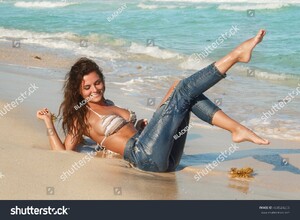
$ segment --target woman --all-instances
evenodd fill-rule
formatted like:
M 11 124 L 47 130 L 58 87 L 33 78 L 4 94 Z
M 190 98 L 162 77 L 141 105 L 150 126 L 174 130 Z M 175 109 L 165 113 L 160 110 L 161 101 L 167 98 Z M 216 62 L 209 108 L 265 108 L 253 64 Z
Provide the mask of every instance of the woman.
M 258 144 L 268 145 L 269 141 L 260 137 L 245 127 L 229 117 L 218 107 L 204 96 L 204 92 L 226 76 L 226 72 L 237 62 L 249 62 L 253 48 L 263 39 L 266 32 L 261 29 L 256 36 L 244 42 L 227 55 L 218 61 L 182 80 L 174 83 L 164 98 L 161 104 L 148 124 L 146 120 L 139 120 L 135 128 L 134 124 L 136 120 L 134 112 L 116 106 L 104 98 L 105 86 L 104 76 L 96 63 L 86 58 L 82 58 L 75 63 L 66 77 L 64 88 L 64 100 L 60 107 L 63 119 L 62 123 L 66 136 L 65 143 L 61 141 L 56 132 L 48 109 L 43 109 L 37 112 L 37 117 L 45 122 L 47 128 L 53 130 L 53 135 L 49 136 L 50 143 L 53 150 L 75 150 L 76 146 L 83 141 L 84 134 L 107 149 L 120 154 L 134 166 L 145 171 L 162 172 L 174 171 L 181 159 L 186 139 L 186 133 L 180 137 L 175 135 L 189 124 L 190 112 L 206 122 L 224 129 L 230 131 L 234 142 L 249 141 Z

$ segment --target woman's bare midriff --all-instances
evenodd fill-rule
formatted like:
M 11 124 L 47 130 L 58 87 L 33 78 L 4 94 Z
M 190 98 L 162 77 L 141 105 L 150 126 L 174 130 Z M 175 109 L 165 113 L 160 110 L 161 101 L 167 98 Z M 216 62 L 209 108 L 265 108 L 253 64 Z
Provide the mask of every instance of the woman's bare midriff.
M 119 154 L 123 156 L 126 145 L 129 139 L 137 133 L 137 131 L 132 123 L 131 123 L 124 125 L 122 128 L 115 133 L 107 137 L 103 144 L 105 148 L 109 150 Z M 97 135 L 97 132 L 93 131 L 91 131 L 89 136 L 95 141 L 100 144 L 104 137 L 104 135 L 99 135 L 99 132 Z

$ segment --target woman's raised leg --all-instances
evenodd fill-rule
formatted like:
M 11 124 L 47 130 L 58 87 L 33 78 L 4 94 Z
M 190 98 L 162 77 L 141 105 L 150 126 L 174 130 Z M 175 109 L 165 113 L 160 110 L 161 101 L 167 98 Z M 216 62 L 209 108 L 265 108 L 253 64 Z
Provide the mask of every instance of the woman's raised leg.
M 269 144 L 269 141 L 258 136 L 253 132 L 228 116 L 217 106 L 212 102 L 208 98 L 202 94 L 196 99 L 194 104 L 191 110 L 198 118 L 208 123 L 229 131 L 232 133 L 232 141 L 237 143 L 245 141 L 249 141 L 257 144 L 264 145 Z M 192 126 L 189 122 L 190 120 L 190 113 L 188 113 L 182 122 L 173 138 L 175 139 L 169 159 L 169 166 L 168 171 L 174 171 L 178 165 L 181 159 L 183 152 L 189 128 Z
M 226 73 L 235 63 L 240 62 L 249 62 L 251 57 L 252 52 L 256 45 L 261 42 L 266 33 L 266 31 L 264 30 L 260 30 L 255 37 L 249 39 L 241 44 L 228 54 L 219 60 L 215 62 L 214 66 L 215 66 L 220 74 L 224 74 L 224 78 L 226 75 Z M 169 98 L 173 91 L 180 81 L 175 81 L 161 102 L 159 106 L 159 107 Z M 205 79 L 205 77 L 209 75 L 211 73 L 203 71 L 202 74 L 199 74 L 200 78 Z M 200 94 L 204 92 L 207 89 L 204 89 Z M 201 72 L 200 70 L 196 73 Z
M 171 152 L 169 158 L 168 168 L 167 171 L 174 171 L 179 164 L 182 156 L 185 145 L 186 140 L 188 131 L 190 128 L 191 124 L 189 123 L 190 119 L 190 112 L 189 112 L 181 123 L 177 130 L 177 131 L 173 137 L 174 141 Z
M 260 30 L 255 37 L 252 38 L 246 41 L 241 44 L 228 54 L 224 57 L 216 62 L 215 65 L 222 74 L 226 73 L 232 66 L 238 62 L 247 63 L 250 61 L 252 52 L 256 45 L 260 43 L 263 39 L 264 35 L 265 37 L 266 31 L 264 30 Z
M 196 99 L 204 92 L 210 88 L 226 76 L 226 71 L 237 62 L 248 62 L 251 56 L 251 53 L 256 44 L 261 41 L 265 31 L 260 31 L 260 35 L 251 40 L 246 41 L 231 53 L 230 57 L 226 56 L 219 61 L 203 69 L 184 79 L 179 82 L 171 96 L 167 99 L 166 103 L 157 110 L 150 121 L 137 140 L 132 148 L 128 149 L 129 152 L 123 155 L 129 155 L 128 158 L 132 158 L 138 168 L 150 171 L 163 172 L 167 170 L 169 166 L 169 157 L 173 147 L 174 141 L 173 137 L 176 133 L 182 122 L 193 106 Z
M 224 74 L 225 73 L 236 63 L 239 62 L 246 62 L 246 63 L 250 61 L 252 52 L 256 45 L 261 42 L 266 33 L 266 31 L 264 30 L 260 30 L 255 37 L 252 38 L 246 41 L 241 44 L 228 54 L 224 57 L 215 63 L 215 65 L 220 72 Z
M 191 112 L 197 116 L 200 119 L 212 125 L 212 119 L 215 113 L 222 109 L 217 106 L 204 95 L 202 93 L 201 95 L 197 97 L 194 101 L 194 103 L 191 109 L 191 111 L 187 112 L 187 113 L 184 119 L 181 123 L 173 137 L 174 141 L 171 152 L 169 158 L 169 164 L 168 171 L 174 171 L 175 169 L 178 165 L 181 159 L 183 152 L 187 136 L 187 134 L 192 125 L 192 124 L 189 123 L 190 119 L 190 116 Z
M 264 30 L 260 30 L 256 36 L 244 42 L 237 47 L 231 52 L 227 55 L 216 62 L 203 69 L 184 79 L 179 82 L 178 86 L 183 89 L 182 93 L 186 94 L 186 101 L 189 106 L 191 106 L 191 102 L 222 79 L 226 77 L 226 73 L 235 63 L 240 62 L 249 62 L 253 50 L 258 43 L 261 42 L 266 32 Z M 185 105 L 181 107 L 186 107 Z
M 240 143 L 238 142 L 249 141 L 255 143 L 255 144 L 266 145 L 270 143 L 269 141 L 260 137 L 250 130 L 228 116 L 221 110 L 218 110 L 214 115 L 212 119 L 212 124 L 219 127 L 229 131 L 232 133 L 232 138 L 233 142 Z

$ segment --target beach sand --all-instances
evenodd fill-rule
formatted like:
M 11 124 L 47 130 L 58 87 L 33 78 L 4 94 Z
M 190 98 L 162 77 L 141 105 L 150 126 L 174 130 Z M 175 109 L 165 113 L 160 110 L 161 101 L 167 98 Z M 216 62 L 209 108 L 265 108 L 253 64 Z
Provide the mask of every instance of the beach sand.
M 85 199 L 100 200 L 104 199 L 115 200 L 139 199 L 144 200 L 169 200 L 238 199 L 242 200 L 277 199 L 300 199 L 300 142 L 284 140 L 271 139 L 272 143 L 268 146 L 260 146 L 249 143 L 237 144 L 238 150 L 197 181 L 194 176 L 209 163 L 213 163 L 219 155 L 232 145 L 230 133 L 219 129 L 207 129 L 195 126 L 190 129 L 183 158 L 178 171 L 169 173 L 160 173 L 144 172 L 130 167 L 128 163 L 118 156 L 110 157 L 99 154 L 87 161 L 63 181 L 61 176 L 70 169 L 76 163 L 85 158 L 86 154 L 67 151 L 63 152 L 51 151 L 44 123 L 35 118 L 36 111 L 43 107 L 47 107 L 56 114 L 61 100 L 64 74 L 77 57 L 56 58 L 54 54 L 39 54 L 35 52 L 31 54 L 23 48 L 12 54 L 6 56 L 2 53 L 11 53 L 9 49 L 0 52 L 0 86 L 1 90 L 0 109 L 17 98 L 33 84 L 39 88 L 14 108 L 0 118 L 0 158 L 0 199 L 22 200 L 41 199 L 66 200 Z M 113 100 L 117 105 L 135 110 L 139 118 L 151 118 L 155 109 L 144 105 L 133 97 L 120 96 L 123 92 L 115 85 L 110 84 L 106 91 L 106 98 Z M 231 167 L 252 167 L 255 173 L 254 177 L 249 179 L 234 179 L 229 177 L 228 173 Z M 35 59 L 36 55 L 42 57 L 42 61 Z M 57 129 L 62 133 L 58 124 Z

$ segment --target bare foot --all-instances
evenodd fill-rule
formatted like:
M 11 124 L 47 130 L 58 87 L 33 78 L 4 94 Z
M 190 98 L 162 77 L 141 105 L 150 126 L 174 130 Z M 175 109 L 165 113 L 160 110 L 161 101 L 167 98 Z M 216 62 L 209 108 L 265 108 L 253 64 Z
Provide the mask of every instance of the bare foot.
M 264 139 L 260 137 L 253 132 L 247 128 L 243 126 L 238 128 L 237 127 L 236 131 L 232 132 L 232 138 L 233 142 L 240 143 L 238 142 L 248 141 L 252 142 L 256 144 L 263 145 L 267 145 L 271 143 L 266 139 Z
M 244 42 L 235 49 L 234 52 L 236 52 L 238 56 L 238 62 L 245 62 L 245 63 L 249 62 L 251 58 L 252 52 L 256 45 L 262 41 L 264 36 L 265 36 L 266 32 L 265 30 L 261 29 L 257 34 L 256 36 Z

